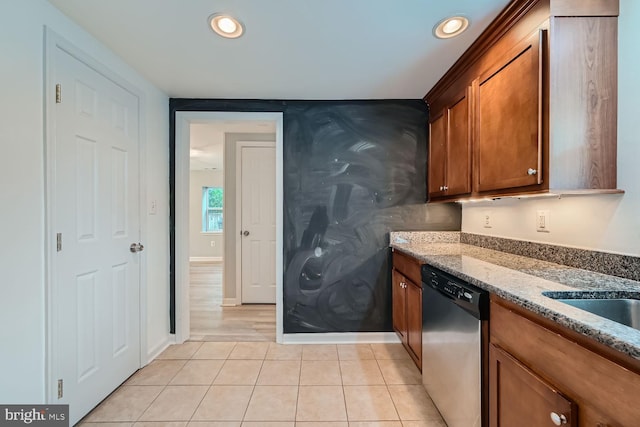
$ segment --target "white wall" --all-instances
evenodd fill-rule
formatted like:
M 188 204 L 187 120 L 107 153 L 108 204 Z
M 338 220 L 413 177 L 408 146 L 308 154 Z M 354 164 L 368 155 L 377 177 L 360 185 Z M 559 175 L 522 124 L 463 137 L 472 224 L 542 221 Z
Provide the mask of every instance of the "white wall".
M 223 253 L 223 235 L 221 232 L 217 233 L 202 233 L 202 187 L 223 187 L 223 172 L 220 170 L 209 171 L 201 170 L 195 170 L 190 172 L 189 216 L 190 220 L 190 240 L 189 244 L 190 248 L 189 256 L 199 258 L 222 257 Z M 214 247 L 210 246 L 213 241 Z
M 168 116 L 168 97 L 143 79 L 123 62 L 44 0 L 2 0 L 0 4 L 0 81 L 4 82 L 0 106 L 0 141 L 2 152 L 0 160 L 0 234 L 2 241 L 0 248 L 0 403 L 37 403 L 45 401 L 45 301 L 44 216 L 44 133 L 43 120 L 44 42 L 43 31 L 45 25 L 108 67 L 144 93 L 144 115 L 146 145 L 147 197 L 158 201 L 158 213 L 147 218 L 148 239 L 144 243 L 147 269 L 145 273 L 148 281 L 147 344 L 150 351 L 159 348 L 168 340 Z
M 640 80 L 637 75 L 640 68 L 640 60 L 637 43 L 639 35 L 637 23 L 640 19 L 640 3 L 636 0 L 620 0 L 619 37 L 618 145 L 618 188 L 627 191 L 623 196 L 603 195 L 595 196 L 568 197 L 561 199 L 525 199 L 519 200 L 507 199 L 490 202 L 463 204 L 462 231 L 466 232 L 533 241 L 640 256 L 640 168 L 637 164 L 640 158 L 640 109 L 637 104 L 640 97 Z M 538 209 L 550 210 L 551 233 L 540 233 L 535 231 L 535 216 Z M 485 211 L 491 211 L 492 229 L 483 228 Z

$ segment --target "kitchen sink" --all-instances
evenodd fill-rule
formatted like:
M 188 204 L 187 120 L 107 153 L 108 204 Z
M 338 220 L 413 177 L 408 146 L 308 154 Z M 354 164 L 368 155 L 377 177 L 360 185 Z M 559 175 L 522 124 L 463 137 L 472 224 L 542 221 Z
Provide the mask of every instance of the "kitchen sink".
M 544 295 L 561 302 L 589 312 L 594 314 L 639 330 L 640 330 L 640 299 L 615 297 L 606 296 L 602 297 L 597 296 L 594 298 L 578 298 L 572 297 L 568 298 L 560 293 L 545 292 Z

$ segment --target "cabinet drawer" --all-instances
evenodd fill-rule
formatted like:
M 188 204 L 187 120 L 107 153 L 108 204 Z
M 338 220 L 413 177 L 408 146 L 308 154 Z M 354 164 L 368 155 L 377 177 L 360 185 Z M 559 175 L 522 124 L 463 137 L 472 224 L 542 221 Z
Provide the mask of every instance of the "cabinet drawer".
M 394 250 L 393 255 L 393 267 L 400 272 L 406 277 L 412 281 L 417 285 L 421 285 L 422 281 L 421 278 L 421 265 L 418 260 L 414 258 Z
M 511 304 L 494 297 L 491 302 L 490 311 L 490 336 L 491 344 L 498 346 L 509 352 L 524 365 L 559 388 L 577 403 L 579 413 L 578 420 L 581 427 L 585 419 L 593 419 L 595 412 L 609 421 L 605 425 L 637 425 L 640 415 L 640 407 L 637 400 L 640 395 L 640 375 L 631 371 L 567 338 L 559 333 L 542 326 L 532 320 L 536 315 L 523 309 L 509 308 Z M 525 317 L 516 311 L 522 311 Z

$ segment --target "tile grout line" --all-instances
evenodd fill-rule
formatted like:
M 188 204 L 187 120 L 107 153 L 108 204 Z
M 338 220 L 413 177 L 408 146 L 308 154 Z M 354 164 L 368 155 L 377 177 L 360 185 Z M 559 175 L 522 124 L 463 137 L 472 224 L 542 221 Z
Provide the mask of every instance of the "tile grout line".
M 166 389 L 167 385 L 164 385 L 162 389 L 158 394 L 149 404 L 136 419 L 133 423 L 133 425 L 134 425 L 140 421 L 140 419 L 148 410 L 158 398 Z
M 193 417 L 200 407 L 205 398 L 211 389 L 215 380 L 220 373 L 224 364 L 227 361 L 225 360 L 212 380 L 207 389 L 200 400 L 198 404 L 195 408 L 191 416 L 187 422 L 187 426 L 193 421 Z M 193 358 L 193 357 L 197 351 L 196 350 L 189 361 L 195 360 Z M 207 359 L 210 360 L 216 360 L 214 359 Z M 201 344 L 199 348 L 203 345 Z
M 187 364 L 193 357 L 197 351 L 196 349 L 189 359 L 159 359 L 157 358 L 147 365 L 148 367 L 152 363 L 157 360 L 181 360 L 185 361 L 181 367 L 171 378 L 163 387 L 163 388 L 160 392 L 153 400 L 149 405 L 136 420 L 133 424 L 134 425 L 140 421 L 140 419 L 148 410 L 158 398 L 169 386 L 171 382 L 178 374 Z M 188 423 L 193 416 L 193 413 L 190 418 L 187 422 Z M 197 409 L 197 406 L 194 410 L 194 414 Z M 163 422 L 169 422 L 168 420 Z M 198 349 L 201 347 L 199 345 Z M 205 394 L 206 396 L 206 391 Z M 177 421 L 180 422 L 182 421 Z
M 296 398 L 296 408 L 294 416 L 294 426 L 296 425 L 297 421 L 298 412 L 301 389 L 301 384 L 302 366 L 303 362 L 302 357 L 303 349 L 301 349 L 300 352 L 300 360 L 299 358 L 300 365 L 297 388 L 298 388 L 298 392 Z
M 346 393 L 344 382 L 342 375 L 342 366 L 339 359 L 338 363 L 339 371 L 340 371 L 341 387 L 343 394 L 343 400 L 345 409 L 345 413 L 347 425 L 349 424 L 350 420 L 349 414 L 347 406 Z M 339 357 L 339 352 L 338 354 L 338 359 Z
M 238 342 L 236 342 L 227 355 L 215 376 L 214 377 L 200 400 L 200 401 L 192 413 L 188 421 L 187 420 L 187 425 L 193 421 L 193 418 L 198 409 L 199 409 L 207 394 L 211 389 L 214 383 L 216 378 L 219 376 L 222 369 L 226 363 L 228 357 L 236 346 Z M 202 361 L 217 360 L 221 359 L 194 359 L 194 357 L 198 350 L 196 350 L 188 361 Z M 199 350 L 204 343 L 201 343 L 198 349 Z
M 246 415 L 257 386 L 258 379 L 263 368 L 265 359 L 263 357 L 262 361 L 260 368 L 258 372 L 258 376 L 257 376 L 253 385 L 252 391 L 248 401 L 244 412 L 240 421 L 241 426 L 244 423 Z M 264 357 L 266 357 L 266 353 L 265 351 L 265 355 Z

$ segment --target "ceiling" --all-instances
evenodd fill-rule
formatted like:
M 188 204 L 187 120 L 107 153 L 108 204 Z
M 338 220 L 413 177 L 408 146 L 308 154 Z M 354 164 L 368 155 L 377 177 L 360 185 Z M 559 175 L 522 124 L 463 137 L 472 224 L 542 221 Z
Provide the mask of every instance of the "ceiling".
M 223 171 L 223 160 L 224 133 L 275 133 L 276 129 L 276 124 L 272 121 L 222 120 L 216 120 L 205 123 L 190 123 L 190 170 L 212 170 Z
M 509 1 L 504 0 L 125 0 L 48 0 L 120 56 L 142 75 L 171 97 L 197 98 L 318 99 L 421 99 L 444 73 Z M 245 24 L 245 35 L 229 41 L 218 36 L 208 27 L 208 16 L 220 12 L 231 14 Z M 445 40 L 434 39 L 432 28 L 441 18 L 463 13 L 471 22 L 469 29 L 457 38 Z

